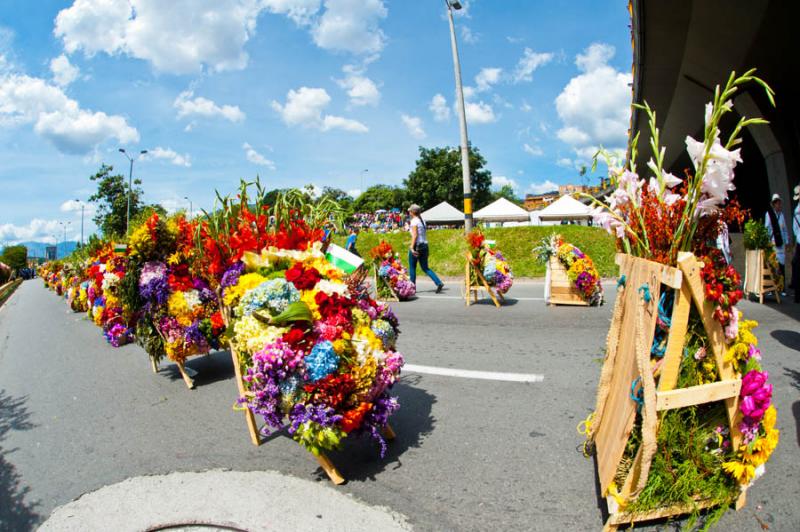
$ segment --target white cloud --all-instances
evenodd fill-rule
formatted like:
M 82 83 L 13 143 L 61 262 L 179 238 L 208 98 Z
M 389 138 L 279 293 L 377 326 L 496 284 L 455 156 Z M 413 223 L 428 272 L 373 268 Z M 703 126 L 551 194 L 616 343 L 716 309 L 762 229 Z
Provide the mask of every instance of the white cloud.
M 245 152 L 247 160 L 252 163 L 257 165 L 264 166 L 271 170 L 275 170 L 276 168 L 275 163 L 265 157 L 254 149 L 249 143 L 245 142 L 242 146 Z
M 93 203 L 77 201 L 77 200 L 71 199 L 62 203 L 60 207 L 60 212 L 75 213 L 80 217 L 82 205 L 83 207 L 84 218 L 94 214 L 95 210 L 95 206 Z
M 517 83 L 524 81 L 532 81 L 532 74 L 536 69 L 549 63 L 553 59 L 554 54 L 549 52 L 543 53 L 538 53 L 529 48 L 525 48 L 522 58 L 520 58 L 513 74 L 513 80 Z
M 533 110 L 533 107 L 525 100 L 523 100 L 523 102 L 520 108 L 522 111 L 527 113 Z
M 470 124 L 483 124 L 495 122 L 497 119 L 494 113 L 492 106 L 482 101 L 480 102 L 465 102 L 465 109 L 467 122 Z
M 351 189 L 353 190 L 348 190 L 347 193 L 351 198 L 356 199 L 362 194 L 362 190 L 360 189 Z
M 313 183 L 309 183 L 302 189 L 309 194 L 312 198 L 316 199 L 321 196 L 323 192 L 323 188 Z
M 194 97 L 193 90 L 188 90 L 180 93 L 173 103 L 173 107 L 178 110 L 177 117 L 179 119 L 186 117 L 198 117 L 209 118 L 220 117 L 234 123 L 243 121 L 246 117 L 245 113 L 237 106 L 227 105 L 219 106 L 213 101 L 203 97 Z
M 370 79 L 362 74 L 364 71 L 352 65 L 347 65 L 342 69 L 346 76 L 344 79 L 336 80 L 337 84 L 343 89 L 347 91 L 351 105 L 360 106 L 368 105 L 375 106 L 379 103 L 381 95 L 377 85 Z
M 26 225 L 20 226 L 8 223 L 6 224 L 0 224 L 0 240 L 14 244 L 27 241 L 42 241 L 50 243 L 54 243 L 63 239 L 63 226 L 59 225 L 59 220 L 47 220 L 35 218 Z
M 558 184 L 551 181 L 551 180 L 547 180 L 540 183 L 530 183 L 526 190 L 529 193 L 537 195 L 558 190 Z
M 157 203 L 160 205 L 166 210 L 168 214 L 173 214 L 180 210 L 184 210 L 188 211 L 189 207 L 188 201 L 182 198 L 173 197 L 173 198 L 162 199 Z
M 572 159 L 565 157 L 564 157 L 557 159 L 556 164 L 556 165 L 565 168 L 573 168 L 575 167 L 575 163 Z
M 311 24 L 314 16 L 319 11 L 321 4 L 321 0 L 261 0 L 262 5 L 272 13 L 285 15 L 292 20 L 298 25 L 303 26 Z
M 418 117 L 413 117 L 402 113 L 401 118 L 403 122 L 411 136 L 417 139 L 421 139 L 425 138 L 426 134 L 422 126 L 422 120 Z
M 286 103 L 282 104 L 272 100 L 271 107 L 280 114 L 283 121 L 290 126 L 299 126 L 313 128 L 323 131 L 328 131 L 334 129 L 341 129 L 354 132 L 368 132 L 368 127 L 358 121 L 337 116 L 327 115 L 323 116 L 323 112 L 332 99 L 325 90 L 321 88 L 302 87 L 297 90 L 290 90 L 287 95 Z
M 173 0 L 166 2 L 159 0 L 75 0 L 72 6 L 59 12 L 55 21 L 54 35 L 61 39 L 67 54 L 82 51 L 89 57 L 101 51 L 110 55 L 123 54 L 150 62 L 156 70 L 179 74 L 198 73 L 205 67 L 214 71 L 241 70 L 247 65 L 248 56 L 243 47 L 254 34 L 259 12 L 275 2 L 260 3 L 252 0 Z
M 80 70 L 70 63 L 69 59 L 63 54 L 50 60 L 50 69 L 53 75 L 53 80 L 59 87 L 65 87 L 72 83 L 80 75 Z
M 385 47 L 386 36 L 379 27 L 380 21 L 388 16 L 388 11 L 381 0 L 324 0 L 325 11 L 312 31 L 313 40 L 321 48 L 334 51 L 342 51 L 357 54 L 377 54 Z
M 532 146 L 528 143 L 524 143 L 523 148 L 525 152 L 533 156 L 540 156 L 544 154 L 544 153 L 541 147 L 536 145 Z
M 519 187 L 516 181 L 505 176 L 494 175 L 492 178 L 492 186 L 497 189 L 499 189 L 505 186 L 510 186 L 513 190 L 517 191 Z
M 469 44 L 473 44 L 477 43 L 480 39 L 480 34 L 473 32 L 469 26 L 463 24 L 460 26 L 461 32 L 461 36 L 464 43 Z
M 432 99 L 429 105 L 429 110 L 433 113 L 435 121 L 440 122 L 448 121 L 450 117 L 450 109 L 444 96 L 437 93 Z
M 575 63 L 581 72 L 570 80 L 556 99 L 556 109 L 563 126 L 556 132 L 559 139 L 571 146 L 580 159 L 584 162 L 588 161 L 601 144 L 609 150 L 623 151 L 626 145 L 630 116 L 631 92 L 629 84 L 633 81 L 630 73 L 618 71 L 606 63 L 614 56 L 614 47 L 604 43 L 594 43 L 576 57 Z
M 493 68 L 483 68 L 475 78 L 475 84 L 476 82 L 478 92 L 483 92 L 491 89 L 493 85 L 497 84 L 500 80 L 502 72 L 502 68 L 491 67 Z
M 142 160 L 155 159 L 166 160 L 177 166 L 191 167 L 191 159 L 189 154 L 182 155 L 169 148 L 164 148 L 159 146 L 149 150 L 148 153 L 142 156 Z

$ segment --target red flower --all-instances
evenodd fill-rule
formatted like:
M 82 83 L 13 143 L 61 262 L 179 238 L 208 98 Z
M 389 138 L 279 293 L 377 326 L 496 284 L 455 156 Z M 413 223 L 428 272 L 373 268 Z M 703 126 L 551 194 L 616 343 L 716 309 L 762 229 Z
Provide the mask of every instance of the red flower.
M 303 264 L 298 262 L 285 272 L 285 279 L 293 284 L 299 290 L 309 290 L 314 288 L 321 278 L 319 271 L 312 267 L 304 268 Z
M 309 401 L 318 404 L 327 405 L 336 409 L 346 401 L 355 390 L 356 385 L 351 375 L 347 374 L 337 375 L 333 373 L 314 383 L 305 385 L 304 389 L 309 395 Z
M 299 325 L 295 325 L 288 331 L 282 335 L 282 340 L 290 345 L 294 350 L 309 350 L 314 340 L 313 335 L 306 329 Z
M 364 416 L 367 414 L 372 407 L 372 403 L 361 402 L 355 409 L 349 410 L 343 414 L 341 422 L 341 427 L 344 432 L 348 433 L 359 428 L 362 425 Z

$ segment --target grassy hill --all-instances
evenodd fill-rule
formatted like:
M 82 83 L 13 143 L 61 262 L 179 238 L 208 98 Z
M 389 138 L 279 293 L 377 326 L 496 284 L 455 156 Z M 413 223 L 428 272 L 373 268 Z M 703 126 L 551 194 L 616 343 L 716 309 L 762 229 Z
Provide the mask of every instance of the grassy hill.
M 544 238 L 553 233 L 560 233 L 565 240 L 577 246 L 592 258 L 602 277 L 613 277 L 618 274 L 614 263 L 615 247 L 614 239 L 602 229 L 589 227 L 570 225 L 572 226 L 532 226 L 485 229 L 484 233 L 488 239 L 496 240 L 498 248 L 509 261 L 515 277 L 543 277 L 545 273 L 545 265 L 537 262 L 532 250 Z M 466 248 L 463 230 L 453 230 L 443 229 L 427 231 L 431 249 L 430 266 L 438 274 L 448 276 L 464 275 L 464 252 Z M 410 240 L 410 234 L 403 232 L 389 234 L 378 234 L 362 232 L 358 237 L 357 248 L 362 256 L 368 259 L 370 249 L 379 243 L 381 239 L 387 240 L 401 256 L 403 262 L 407 267 L 407 253 Z M 335 240 L 343 246 L 346 236 L 339 235 Z

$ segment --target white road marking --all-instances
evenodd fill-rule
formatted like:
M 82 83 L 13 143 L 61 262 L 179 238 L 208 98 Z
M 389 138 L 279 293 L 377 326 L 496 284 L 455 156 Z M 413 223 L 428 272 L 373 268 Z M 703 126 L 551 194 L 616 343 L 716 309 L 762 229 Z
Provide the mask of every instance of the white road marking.
M 454 296 L 432 295 L 428 296 L 424 295 L 417 295 L 416 298 L 423 299 L 453 299 L 462 300 L 465 298 L 461 296 Z M 510 299 L 521 301 L 544 301 L 544 297 L 514 297 Z M 488 295 L 486 298 L 488 299 Z
M 407 372 L 476 379 L 516 382 L 542 382 L 545 375 L 533 374 L 494 372 L 469 370 L 435 367 L 411 364 L 405 364 L 402 369 Z

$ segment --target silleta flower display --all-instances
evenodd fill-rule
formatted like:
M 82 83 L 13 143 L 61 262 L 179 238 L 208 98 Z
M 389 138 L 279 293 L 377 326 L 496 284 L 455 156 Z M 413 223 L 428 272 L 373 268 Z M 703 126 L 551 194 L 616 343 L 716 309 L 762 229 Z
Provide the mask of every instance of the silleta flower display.
M 489 285 L 492 286 L 497 293 L 502 294 L 506 294 L 513 284 L 513 275 L 510 266 L 508 262 L 500 251 L 493 248 L 487 240 L 481 231 L 476 229 L 467 235 L 466 239 L 472 263 L 476 270 L 481 272 Z M 474 284 L 478 284 L 476 279 Z
M 575 287 L 582 298 L 591 305 L 599 305 L 603 303 L 603 291 L 600 276 L 591 258 L 574 245 L 564 241 L 560 234 L 552 234 L 541 242 L 534 250 L 538 258 L 542 262 L 547 263 L 551 257 L 556 257 L 567 271 L 567 275 L 570 281 Z
M 370 255 L 376 275 L 376 287 L 377 297 L 382 300 L 396 298 L 401 301 L 407 300 L 415 295 L 416 287 L 411 281 L 407 271 L 388 242 L 382 240 L 379 244 L 370 250 Z

